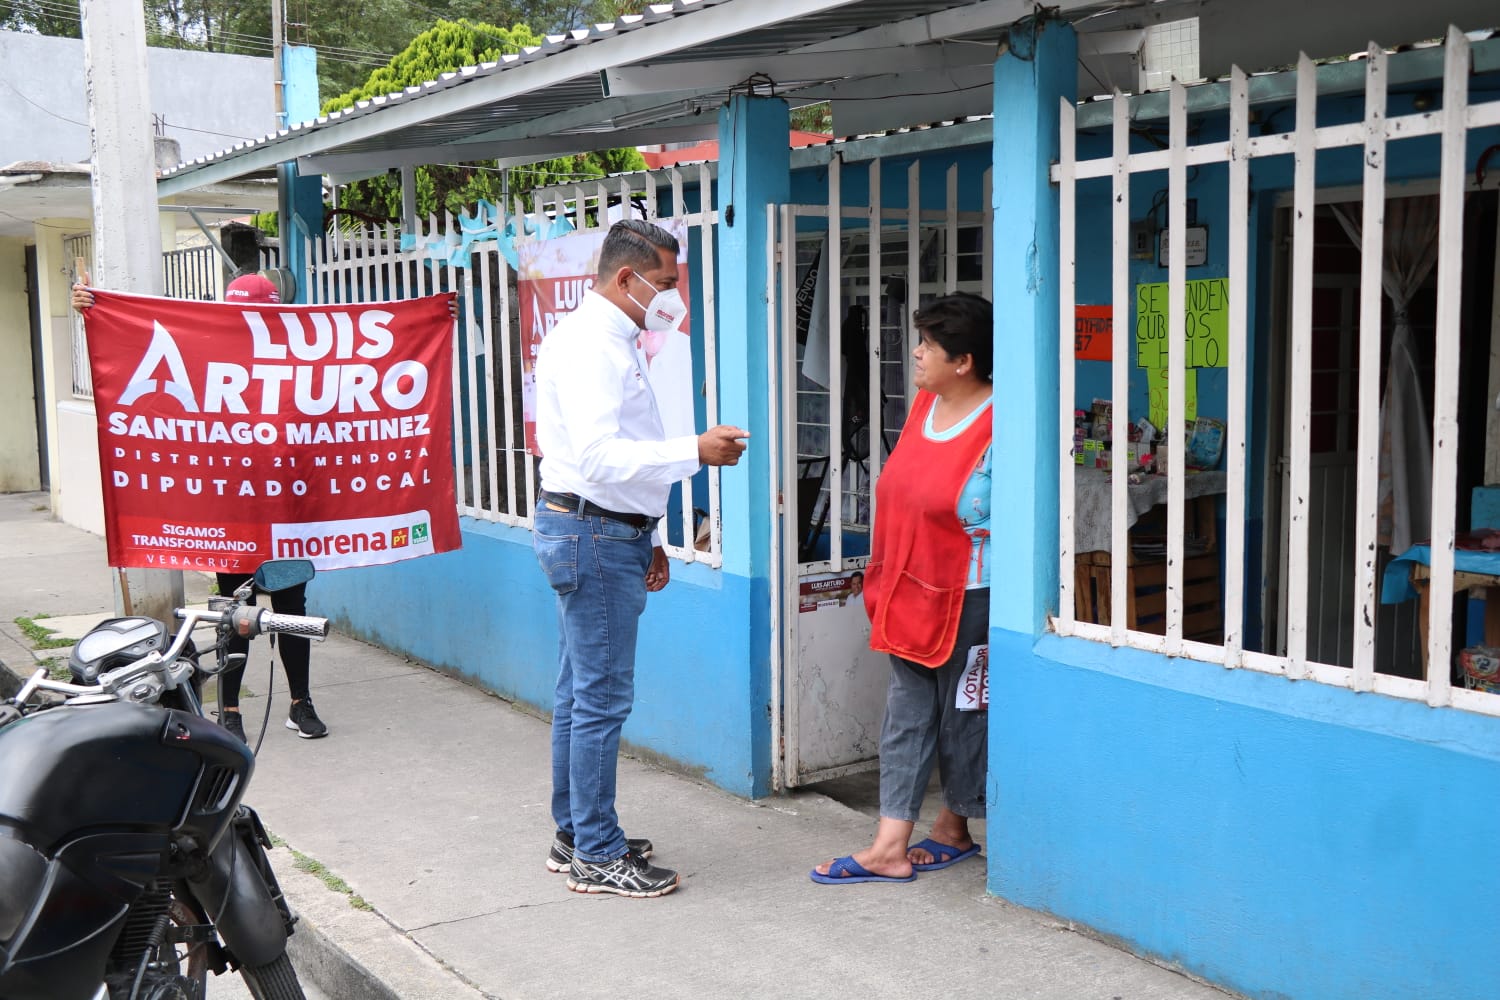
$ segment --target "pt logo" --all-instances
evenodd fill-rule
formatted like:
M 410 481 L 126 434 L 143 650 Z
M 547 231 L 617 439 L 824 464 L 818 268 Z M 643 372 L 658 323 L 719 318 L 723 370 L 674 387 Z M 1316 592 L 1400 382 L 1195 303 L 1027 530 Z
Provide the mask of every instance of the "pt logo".
M 392 548 L 405 547 L 409 544 L 409 529 L 403 528 L 392 529 L 391 538 L 391 544 Z
M 412 525 L 411 532 L 411 544 L 419 544 L 428 541 L 429 537 L 429 525 L 426 521 Z

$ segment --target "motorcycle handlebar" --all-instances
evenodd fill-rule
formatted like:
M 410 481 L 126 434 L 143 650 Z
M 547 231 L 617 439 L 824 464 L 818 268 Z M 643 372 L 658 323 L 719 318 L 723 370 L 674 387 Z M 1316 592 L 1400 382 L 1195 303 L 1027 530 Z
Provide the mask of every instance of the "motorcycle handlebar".
M 327 637 L 329 625 L 327 618 L 318 617 L 280 614 L 264 610 L 260 616 L 259 627 L 262 632 L 278 633 L 301 636 L 312 639 L 322 640 Z

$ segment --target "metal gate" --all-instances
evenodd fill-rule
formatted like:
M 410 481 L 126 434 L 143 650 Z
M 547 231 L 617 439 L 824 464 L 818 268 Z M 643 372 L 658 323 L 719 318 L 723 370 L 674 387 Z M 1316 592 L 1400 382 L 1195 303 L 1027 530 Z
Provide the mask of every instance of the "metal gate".
M 909 317 L 917 304 L 959 290 L 988 295 L 990 286 L 990 213 L 959 210 L 961 185 L 989 205 L 989 171 L 948 166 L 944 201 L 928 208 L 921 204 L 920 161 L 907 166 L 905 207 L 881 207 L 880 160 L 868 161 L 870 206 L 841 204 L 841 172 L 852 168 L 836 157 L 829 166 L 829 204 L 769 206 L 771 257 L 768 262 L 770 407 L 777 482 L 773 608 L 773 720 L 774 784 L 779 788 L 799 786 L 876 768 L 889 669 L 887 656 L 871 652 L 862 592 L 879 473 L 904 424 L 911 393 L 907 362 L 913 342 Z

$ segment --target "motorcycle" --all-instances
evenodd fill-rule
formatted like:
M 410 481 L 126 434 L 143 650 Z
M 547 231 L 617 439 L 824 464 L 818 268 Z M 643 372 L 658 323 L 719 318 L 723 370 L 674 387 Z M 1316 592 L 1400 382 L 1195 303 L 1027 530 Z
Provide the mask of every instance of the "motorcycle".
M 309 561 L 265 562 L 233 596 L 213 600 L 208 610 L 179 608 L 176 636 L 155 619 L 132 617 L 104 620 L 77 643 L 70 658 L 72 682 L 50 680 L 44 668 L 28 679 L 13 699 L 0 703 L 0 960 L 0 1000 L 204 1000 L 209 975 L 236 969 L 256 1000 L 305 1000 L 285 947 L 295 921 L 265 853 L 272 843 L 256 813 L 241 802 L 256 764 L 250 748 L 203 713 L 199 677 L 231 666 L 228 639 L 282 633 L 321 639 L 327 635 L 327 619 L 276 614 L 247 603 L 256 590 L 268 593 L 305 583 L 314 575 Z M 217 666 L 202 666 L 191 633 L 203 625 L 216 629 Z

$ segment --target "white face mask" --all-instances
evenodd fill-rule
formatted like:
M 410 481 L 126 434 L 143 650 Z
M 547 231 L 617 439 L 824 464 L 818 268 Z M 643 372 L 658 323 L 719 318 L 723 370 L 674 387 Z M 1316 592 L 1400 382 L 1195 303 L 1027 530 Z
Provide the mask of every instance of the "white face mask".
M 632 301 L 643 309 L 645 314 L 644 329 L 653 332 L 675 332 L 679 330 L 687 315 L 687 307 L 676 287 L 658 291 L 653 284 L 637 273 L 632 272 L 634 276 L 653 289 L 656 293 L 648 304 L 643 304 L 627 292 Z

